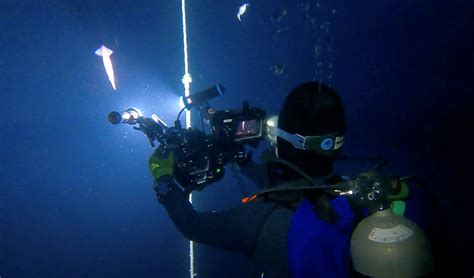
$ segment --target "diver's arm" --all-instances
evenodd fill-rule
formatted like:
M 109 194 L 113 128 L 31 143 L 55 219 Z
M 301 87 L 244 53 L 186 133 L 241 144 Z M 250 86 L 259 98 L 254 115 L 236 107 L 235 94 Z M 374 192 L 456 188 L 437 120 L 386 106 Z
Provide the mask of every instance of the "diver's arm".
M 169 175 L 166 181 L 168 189 L 165 195 L 155 186 L 159 202 L 164 206 L 172 220 L 183 235 L 190 240 L 230 250 L 237 250 L 249 255 L 252 253 L 253 246 L 260 229 L 266 218 L 273 209 L 275 205 L 270 203 L 250 204 L 226 211 L 218 212 L 197 212 L 189 201 L 188 194 L 182 191 Z

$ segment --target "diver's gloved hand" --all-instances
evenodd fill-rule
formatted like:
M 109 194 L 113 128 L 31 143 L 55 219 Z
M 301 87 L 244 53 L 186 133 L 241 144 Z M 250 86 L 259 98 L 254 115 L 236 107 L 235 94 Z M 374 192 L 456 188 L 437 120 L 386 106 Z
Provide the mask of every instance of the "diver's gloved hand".
M 167 151 L 157 148 L 150 157 L 148 162 L 148 166 L 153 177 L 156 180 L 166 175 L 171 176 L 173 175 L 174 155 L 173 151 Z
M 155 192 L 157 198 L 160 203 L 171 202 L 177 198 L 182 198 L 179 196 L 184 196 L 186 199 L 186 195 L 182 189 L 177 185 L 172 176 L 168 175 L 165 175 L 157 179 L 155 179 L 153 188 Z
M 152 175 L 154 178 L 154 187 L 153 187 L 157 197 L 160 202 L 164 201 L 166 195 L 174 195 L 171 193 L 182 193 L 183 191 L 175 182 L 172 176 L 173 175 L 174 155 L 173 151 L 165 151 L 159 148 L 157 148 L 150 157 L 148 162 L 148 166 Z

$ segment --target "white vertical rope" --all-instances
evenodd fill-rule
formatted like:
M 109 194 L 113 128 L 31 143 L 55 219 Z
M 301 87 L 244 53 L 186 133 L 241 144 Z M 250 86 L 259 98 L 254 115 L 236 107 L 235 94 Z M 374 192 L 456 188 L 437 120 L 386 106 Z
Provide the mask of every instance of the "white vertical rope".
M 183 34 L 183 38 L 184 58 L 185 72 L 183 77 L 182 82 L 184 86 L 185 95 L 186 97 L 190 95 L 190 83 L 193 81 L 189 72 L 188 57 L 187 49 L 188 51 L 187 42 L 186 15 L 186 11 L 185 0 L 182 0 L 182 16 Z M 191 278 L 193 278 L 197 275 L 194 268 L 194 246 L 193 241 L 189 241 L 189 252 L 190 266 L 189 273 Z M 186 128 L 191 127 L 191 114 L 189 110 L 186 110 Z M 189 196 L 189 200 L 192 204 L 192 193 Z

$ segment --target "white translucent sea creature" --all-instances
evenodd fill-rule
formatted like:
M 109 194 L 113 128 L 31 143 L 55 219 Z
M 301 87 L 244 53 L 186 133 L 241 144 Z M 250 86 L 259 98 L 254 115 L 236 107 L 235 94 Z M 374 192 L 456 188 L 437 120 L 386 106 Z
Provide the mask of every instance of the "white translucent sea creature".
M 238 20 L 241 21 L 241 15 L 242 17 L 245 13 L 249 4 L 244 4 L 239 7 L 239 11 L 237 15 Z
M 112 64 L 110 57 L 111 56 L 113 52 L 112 50 L 107 48 L 107 47 L 103 45 L 95 51 L 95 54 L 102 57 L 103 63 L 109 80 L 114 90 L 116 90 L 115 80 L 113 67 Z

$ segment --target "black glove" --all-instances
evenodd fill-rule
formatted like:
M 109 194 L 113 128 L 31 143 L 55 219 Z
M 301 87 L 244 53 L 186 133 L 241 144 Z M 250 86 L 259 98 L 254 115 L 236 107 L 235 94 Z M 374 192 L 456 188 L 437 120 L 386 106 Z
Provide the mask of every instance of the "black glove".
M 162 203 L 167 200 L 169 199 L 170 200 L 176 198 L 186 198 L 186 192 L 180 188 L 180 187 L 174 180 L 172 176 L 166 175 L 155 180 L 153 188 L 155 192 L 157 198 L 160 203 Z

